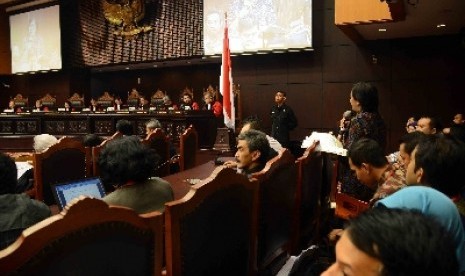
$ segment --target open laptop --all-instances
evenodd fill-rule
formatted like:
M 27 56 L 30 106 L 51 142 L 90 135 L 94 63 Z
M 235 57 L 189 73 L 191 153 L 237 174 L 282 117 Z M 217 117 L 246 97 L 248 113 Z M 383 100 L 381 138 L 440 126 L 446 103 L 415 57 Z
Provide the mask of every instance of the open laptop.
M 75 198 L 81 196 L 89 196 L 95 198 L 102 198 L 106 195 L 100 178 L 96 177 L 94 178 L 89 178 L 74 180 L 69 182 L 63 183 L 52 184 L 52 192 L 58 205 L 61 210 L 71 201 Z

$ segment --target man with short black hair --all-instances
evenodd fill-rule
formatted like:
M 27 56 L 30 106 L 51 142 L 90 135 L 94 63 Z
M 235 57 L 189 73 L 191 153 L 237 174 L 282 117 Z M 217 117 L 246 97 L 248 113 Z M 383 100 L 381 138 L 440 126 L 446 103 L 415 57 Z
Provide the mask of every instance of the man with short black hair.
M 133 135 L 134 131 L 134 129 L 132 125 L 128 120 L 123 119 L 116 122 L 116 130 L 125 136 L 129 136 Z
M 400 170 L 396 169 L 389 163 L 382 149 L 376 141 L 368 138 L 362 138 L 352 144 L 348 151 L 348 157 L 350 169 L 355 172 L 357 179 L 372 190 L 376 191 L 370 201 L 372 203 L 393 193 L 406 186 L 404 173 Z
M 290 140 L 289 135 L 290 131 L 296 128 L 298 123 L 295 115 L 292 109 L 286 103 L 287 98 L 285 91 L 279 90 L 275 95 L 275 101 L 276 105 L 273 106 L 271 110 L 271 117 L 272 125 L 271 136 L 280 142 L 283 147 L 289 147 Z
M 389 275 L 404 276 L 445 275 L 459 275 L 458 263 L 454 253 L 454 242 L 450 235 L 437 221 L 418 212 L 398 209 L 376 208 L 367 211 L 350 221 L 345 231 L 336 245 L 336 262 L 324 272 L 321 276 L 346 275 Z

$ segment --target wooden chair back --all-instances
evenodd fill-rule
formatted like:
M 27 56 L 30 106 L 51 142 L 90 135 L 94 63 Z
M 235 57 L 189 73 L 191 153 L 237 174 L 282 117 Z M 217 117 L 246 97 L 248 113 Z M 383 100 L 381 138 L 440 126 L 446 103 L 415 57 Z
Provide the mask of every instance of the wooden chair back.
M 109 92 L 104 92 L 102 96 L 101 96 L 97 99 L 97 103 L 99 106 L 104 108 L 111 107 L 114 105 L 114 97 L 109 94 Z
M 154 172 L 154 176 L 158 176 L 161 177 L 166 176 L 170 174 L 170 162 L 168 161 L 170 158 L 170 141 L 169 137 L 165 134 L 163 130 L 158 128 L 153 132 L 151 133 L 141 142 L 150 148 L 155 149 L 157 153 L 161 158 L 159 164 Z
M 23 97 L 22 94 L 18 94 L 13 98 L 14 104 L 15 102 L 15 107 L 20 107 L 22 108 L 27 107 L 29 106 L 28 102 L 28 98 Z
M 329 153 L 323 152 L 323 184 L 322 197 L 325 197 L 325 201 L 331 202 L 335 202 L 335 196 L 338 191 L 338 181 L 339 159 L 342 158 L 346 158 Z
M 347 194 L 341 193 L 336 193 L 335 200 L 336 198 L 336 203 L 335 216 L 347 220 L 357 216 L 361 213 L 370 208 L 369 203 L 357 199 Z
M 139 104 L 139 100 L 141 96 L 137 90 L 132 90 L 128 96 L 127 101 L 127 105 L 130 106 L 138 106 Z
M 76 199 L 59 214 L 51 217 L 25 230 L 17 241 L 4 250 L 0 251 L 0 274 L 37 275 L 161 275 L 161 271 L 163 256 L 163 214 L 156 212 L 139 215 L 129 208 L 109 206 L 103 201 L 96 199 L 82 197 Z
M 33 157 L 34 175 L 34 179 L 35 199 L 44 201 L 48 205 L 56 204 L 51 188 L 52 184 L 70 181 L 87 177 L 92 176 L 91 159 L 91 152 L 90 148 L 84 146 L 81 141 L 66 136 L 59 139 L 57 143 L 53 145 L 41 153 L 34 153 Z
M 297 166 L 294 158 L 288 149 L 282 149 L 277 156 L 270 160 L 262 171 L 252 174 L 251 178 L 259 180 L 259 220 L 257 261 L 259 274 L 270 275 L 275 275 L 289 257 L 292 237 L 291 228 L 293 224 L 295 209 L 295 199 L 297 184 Z
M 44 107 L 46 107 L 50 109 L 52 109 L 56 107 L 56 98 L 52 96 L 48 93 L 46 95 L 39 99 Z
M 296 193 L 296 208 L 294 232 L 293 237 L 294 237 L 293 244 L 292 253 L 298 255 L 302 250 L 307 248 L 310 243 L 315 244 L 319 237 L 320 217 L 321 208 L 323 207 L 321 201 L 321 193 L 323 182 L 323 161 L 321 152 L 315 150 L 318 142 L 314 142 L 310 147 L 305 150 L 303 155 L 296 160 L 298 171 L 298 179 Z
M 84 100 L 84 96 L 81 97 L 78 93 L 74 93 L 71 97 L 67 99 L 70 103 L 72 108 L 83 108 L 85 107 Z
M 191 124 L 184 132 L 180 137 L 180 149 L 179 166 L 181 171 L 192 168 L 196 166 L 196 159 L 198 144 L 198 135 L 196 131 Z
M 100 176 L 100 172 L 98 164 L 98 160 L 101 152 L 106 145 L 111 141 L 118 138 L 123 136 L 121 133 L 117 131 L 112 136 L 105 140 L 99 145 L 92 148 L 91 152 L 92 156 L 92 168 L 93 176 Z
M 218 167 L 210 177 L 191 187 L 189 193 L 181 199 L 165 204 L 166 254 L 167 275 L 253 275 L 255 263 L 258 199 L 258 185 L 248 180 L 246 176 L 237 174 L 233 169 Z
M 150 104 L 153 106 L 163 106 L 164 104 L 164 98 L 166 94 L 166 93 L 159 89 L 157 89 L 157 91 L 151 96 L 150 100 Z

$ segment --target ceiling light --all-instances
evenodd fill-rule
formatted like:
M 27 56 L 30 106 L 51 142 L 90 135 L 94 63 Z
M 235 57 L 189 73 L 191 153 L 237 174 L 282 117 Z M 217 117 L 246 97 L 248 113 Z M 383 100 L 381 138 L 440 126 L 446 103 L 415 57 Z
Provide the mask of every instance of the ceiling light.
M 381 32 L 385 32 L 388 30 L 385 28 L 379 28 L 378 31 Z
M 442 24 L 437 24 L 437 28 L 441 28 L 446 27 L 446 24 L 440 23 Z

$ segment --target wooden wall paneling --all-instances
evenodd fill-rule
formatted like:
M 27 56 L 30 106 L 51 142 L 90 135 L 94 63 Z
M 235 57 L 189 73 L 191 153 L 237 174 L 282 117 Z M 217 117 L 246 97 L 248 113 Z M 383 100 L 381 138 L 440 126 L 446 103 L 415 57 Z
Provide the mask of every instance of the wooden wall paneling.
M 266 55 L 258 55 L 253 57 L 256 63 L 257 72 L 256 79 L 257 84 L 272 84 L 277 85 L 284 84 L 288 82 L 289 69 L 289 65 L 286 54 L 268 54 Z
M 323 82 L 354 82 L 360 80 L 357 71 L 356 67 L 357 59 L 357 50 L 355 46 L 345 45 L 337 45 L 333 46 L 324 48 L 323 61 Z
M 12 69 L 11 66 L 10 40 L 9 23 L 9 18 L 4 9 L 0 8 L 0 60 L 3 62 L 0 62 L 0 74 L 10 74 Z
M 322 70 L 321 72 L 322 64 L 322 56 L 320 51 L 310 52 L 291 53 L 287 55 L 287 63 L 289 64 L 288 73 L 288 83 L 306 83 L 321 84 L 322 76 Z
M 338 128 L 339 122 L 342 117 L 343 112 L 351 108 L 349 101 L 350 93 L 353 83 L 329 83 L 327 82 L 323 84 L 323 95 L 322 118 L 322 127 L 331 130 Z
M 288 84 L 287 103 L 293 110 L 298 120 L 298 127 L 291 132 L 291 140 L 303 140 L 307 136 L 311 134 L 311 129 L 318 129 L 322 127 L 322 120 L 321 116 L 323 107 L 323 101 L 321 85 L 304 83 L 306 84 Z

